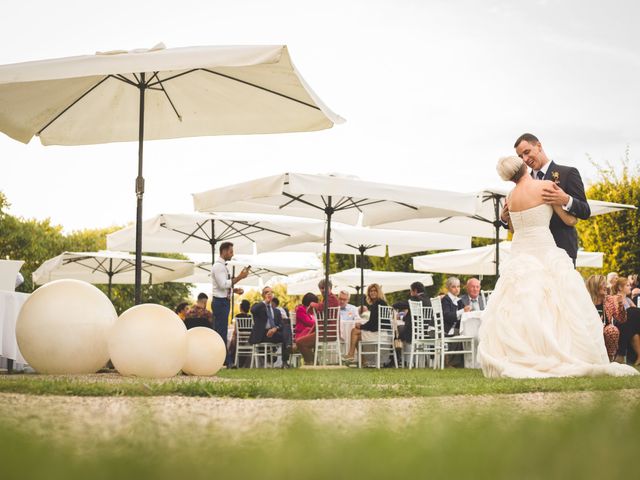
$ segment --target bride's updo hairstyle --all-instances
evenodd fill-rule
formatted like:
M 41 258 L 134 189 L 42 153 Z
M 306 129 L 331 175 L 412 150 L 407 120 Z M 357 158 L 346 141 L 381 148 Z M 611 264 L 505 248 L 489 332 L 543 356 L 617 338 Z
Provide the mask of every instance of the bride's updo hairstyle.
M 498 161 L 496 169 L 500 177 L 505 181 L 513 181 L 515 184 L 527 171 L 526 165 L 520 157 L 516 156 L 508 156 L 506 157 L 501 157 Z

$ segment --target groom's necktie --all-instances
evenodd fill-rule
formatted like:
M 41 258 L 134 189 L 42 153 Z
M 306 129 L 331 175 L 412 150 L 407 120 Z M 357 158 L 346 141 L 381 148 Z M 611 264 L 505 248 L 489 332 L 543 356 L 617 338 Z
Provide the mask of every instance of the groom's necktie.
M 542 171 L 538 171 L 537 173 L 537 177 L 540 181 L 541 180 L 544 178 L 544 173 Z

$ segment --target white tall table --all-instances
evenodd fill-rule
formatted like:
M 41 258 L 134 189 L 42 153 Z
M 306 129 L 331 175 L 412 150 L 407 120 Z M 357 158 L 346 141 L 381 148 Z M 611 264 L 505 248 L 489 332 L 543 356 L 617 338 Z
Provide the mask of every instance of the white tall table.
M 4 291 L 0 290 L 0 357 L 3 364 L 6 362 L 9 369 L 16 363 L 16 368 L 21 369 L 23 365 L 27 363 L 19 350 L 16 338 L 16 323 L 20 311 L 29 294 L 10 291 Z

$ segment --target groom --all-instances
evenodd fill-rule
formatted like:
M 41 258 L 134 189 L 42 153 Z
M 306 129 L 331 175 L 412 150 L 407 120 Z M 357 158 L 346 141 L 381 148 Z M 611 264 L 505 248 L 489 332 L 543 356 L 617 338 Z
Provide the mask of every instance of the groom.
M 591 214 L 589 205 L 586 198 L 580 174 L 576 168 L 572 167 L 559 165 L 549 159 L 544 151 L 540 142 L 537 137 L 529 133 L 525 133 L 518 138 L 514 145 L 517 154 L 531 169 L 531 175 L 534 179 L 547 180 L 554 182 L 552 186 L 544 189 L 543 196 L 545 203 L 560 206 L 569 213 L 580 219 L 587 220 Z M 550 222 L 550 230 L 558 247 L 564 249 L 572 260 L 575 267 L 578 247 L 577 233 L 574 227 L 568 226 L 554 213 Z

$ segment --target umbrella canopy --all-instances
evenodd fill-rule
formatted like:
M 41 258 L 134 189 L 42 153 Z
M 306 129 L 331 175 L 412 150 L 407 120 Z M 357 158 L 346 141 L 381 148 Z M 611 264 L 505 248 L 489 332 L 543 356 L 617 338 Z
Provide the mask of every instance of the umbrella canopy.
M 491 275 L 499 275 L 500 251 L 497 247 L 501 239 L 507 239 L 507 230 L 500 227 L 499 216 L 506 197 L 510 190 L 505 188 L 489 188 L 476 193 L 476 211 L 474 215 L 456 216 L 422 219 L 412 219 L 381 224 L 376 228 L 387 229 L 404 229 L 428 232 L 438 232 L 495 239 L 495 260 L 493 264 L 494 269 Z M 591 210 L 591 216 L 595 216 L 630 209 L 637 208 L 630 205 L 587 199 Z
M 0 66 L 0 131 L 25 144 L 36 134 L 43 145 L 79 145 L 138 140 L 138 172 L 136 183 L 137 210 L 136 215 L 137 230 L 135 282 L 136 286 L 136 303 L 140 303 L 142 201 L 144 193 L 144 179 L 142 174 L 143 140 L 177 138 L 210 135 L 253 134 L 312 131 L 329 128 L 343 120 L 324 105 L 293 66 L 286 46 L 239 46 L 195 47 L 168 49 L 161 44 L 149 49 L 101 52 L 96 54 L 29 62 Z
M 474 275 L 495 275 L 496 250 L 493 244 L 481 247 L 413 257 L 413 266 L 415 270 L 442 273 Z M 600 252 L 592 252 L 578 251 L 577 262 L 577 267 L 585 267 L 602 268 L 604 254 Z M 500 257 L 503 261 L 509 259 L 511 250 L 511 242 L 504 242 L 499 243 Z
M 389 293 L 397 291 L 408 290 L 412 282 L 421 281 L 425 286 L 429 286 L 433 284 L 433 280 L 431 274 L 381 271 L 377 271 L 366 269 L 364 271 L 365 285 L 376 283 L 380 284 L 382 289 L 385 293 Z M 318 282 L 324 277 L 317 275 L 311 275 L 305 272 L 304 274 L 294 275 L 290 276 L 285 282 L 287 285 L 287 293 L 291 295 L 302 295 L 308 292 L 315 292 L 318 288 Z M 341 290 L 345 290 L 351 293 L 357 293 L 360 289 L 360 269 L 354 268 L 337 273 L 330 276 L 334 289 Z
M 142 225 L 142 240 L 146 251 L 164 253 L 211 253 L 212 263 L 218 255 L 216 244 L 229 240 L 234 243 L 234 252 L 248 254 L 254 252 L 255 244 L 266 250 L 292 242 L 313 224 L 322 229 L 322 222 L 306 219 L 296 219 L 280 216 L 240 213 L 242 214 L 227 213 L 219 214 L 189 213 L 187 214 L 161 214 L 144 221 Z M 107 246 L 110 250 L 135 251 L 136 234 L 134 225 L 107 235 Z
M 462 236 L 436 233 L 418 232 L 395 230 L 386 230 L 364 227 L 358 227 L 341 224 L 334 224 L 332 229 L 331 248 L 332 253 L 351 254 L 359 254 L 360 260 L 360 291 L 364 291 L 364 255 L 385 256 L 387 253 L 392 256 L 428 250 L 462 249 L 471 247 L 471 238 Z M 287 246 L 275 249 L 282 251 L 288 250 L 321 252 L 325 249 L 324 234 L 316 225 L 308 229 L 306 233 L 296 237 L 303 243 L 292 243 Z M 362 304 L 362 295 L 359 300 Z
M 32 275 L 34 284 L 40 285 L 58 279 L 73 279 L 82 280 L 94 284 L 109 284 L 109 297 L 112 284 L 133 284 L 135 280 L 135 256 L 122 252 L 100 251 L 98 252 L 66 252 L 44 262 Z M 193 274 L 194 270 L 194 265 L 192 261 L 155 257 L 142 256 L 142 274 L 145 283 L 154 284 L 172 281 Z
M 427 250 L 441 250 L 471 248 L 471 237 L 467 236 L 436 233 L 381 229 L 353 226 L 334 222 L 332 226 L 331 253 L 350 254 L 361 253 L 374 256 L 393 256 Z M 280 246 L 276 243 L 270 250 L 275 251 L 324 252 L 325 246 L 324 225 L 312 224 L 307 227 L 306 231 L 288 240 L 284 246 Z
M 294 173 L 286 173 L 194 194 L 194 206 L 197 211 L 231 211 L 287 214 L 293 216 L 326 219 L 325 279 L 328 279 L 330 258 L 331 226 L 332 219 L 346 223 L 355 224 L 364 212 L 364 225 L 373 225 L 398 219 L 473 214 L 475 210 L 475 195 L 365 181 L 352 176 L 336 175 L 318 175 Z M 324 302 L 324 318 L 326 323 L 328 315 L 328 302 Z M 328 297 L 328 282 L 325 293 Z
M 249 276 L 239 283 L 243 287 L 246 282 L 251 282 L 259 279 L 263 282 L 268 282 L 273 276 L 287 276 L 296 273 L 310 270 L 314 270 L 319 272 L 322 267 L 321 262 L 315 254 L 310 253 L 288 252 L 281 252 L 279 253 L 269 253 L 254 255 L 235 255 L 233 259 L 228 263 L 230 266 L 251 267 Z M 177 280 L 178 281 L 188 283 L 209 283 L 211 280 L 211 274 L 212 264 L 209 262 L 198 262 L 195 267 L 194 274 L 188 277 Z

